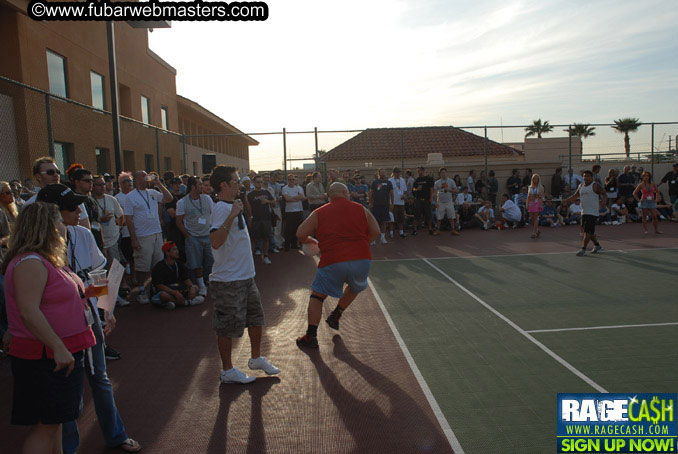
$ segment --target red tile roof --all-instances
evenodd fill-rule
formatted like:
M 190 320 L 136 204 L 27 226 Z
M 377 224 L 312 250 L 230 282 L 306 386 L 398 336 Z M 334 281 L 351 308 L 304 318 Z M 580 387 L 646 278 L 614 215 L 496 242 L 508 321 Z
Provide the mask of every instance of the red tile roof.
M 464 156 L 484 156 L 483 143 L 485 138 L 454 127 L 412 127 L 410 128 L 386 128 L 368 129 L 334 148 L 318 159 L 322 161 L 397 159 L 401 159 L 401 133 L 404 139 L 404 150 L 405 158 L 416 158 L 427 159 L 429 153 L 442 153 L 443 159 Z M 487 146 L 488 156 L 515 156 L 523 154 L 511 147 L 487 139 Z

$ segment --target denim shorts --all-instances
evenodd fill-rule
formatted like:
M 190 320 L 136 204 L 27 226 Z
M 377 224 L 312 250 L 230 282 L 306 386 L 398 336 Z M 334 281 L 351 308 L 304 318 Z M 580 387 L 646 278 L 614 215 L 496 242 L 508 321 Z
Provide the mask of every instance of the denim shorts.
M 213 263 L 213 258 L 211 250 L 210 236 L 189 236 L 186 240 L 185 244 L 187 268 L 191 270 L 199 268 L 205 268 L 205 270 L 209 270 Z
M 367 281 L 372 260 L 364 259 L 362 260 L 357 260 L 335 263 L 318 269 L 313 283 L 311 287 L 313 291 L 323 295 L 328 295 L 339 299 L 343 293 L 343 285 L 348 284 L 353 292 L 357 294 L 366 289 L 368 285 Z

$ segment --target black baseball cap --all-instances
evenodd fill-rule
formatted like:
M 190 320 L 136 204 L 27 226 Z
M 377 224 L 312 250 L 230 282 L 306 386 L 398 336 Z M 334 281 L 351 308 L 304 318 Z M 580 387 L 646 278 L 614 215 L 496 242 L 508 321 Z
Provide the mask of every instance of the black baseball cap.
M 57 204 L 60 210 L 76 211 L 78 207 L 87 200 L 87 196 L 77 194 L 70 188 L 62 184 L 54 184 L 46 186 L 39 191 L 36 200 L 42 202 Z

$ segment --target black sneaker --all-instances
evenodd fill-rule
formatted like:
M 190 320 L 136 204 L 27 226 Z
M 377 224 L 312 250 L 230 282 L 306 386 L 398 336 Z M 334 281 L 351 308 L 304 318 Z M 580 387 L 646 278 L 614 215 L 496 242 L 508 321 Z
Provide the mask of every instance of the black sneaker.
M 334 313 L 331 313 L 327 319 L 325 320 L 328 325 L 332 328 L 336 330 L 339 330 L 339 321 L 334 315 Z
M 319 348 L 317 337 L 310 337 L 306 335 L 296 339 L 296 343 L 298 347 L 303 348 L 303 347 L 314 348 L 316 349 Z
M 104 350 L 105 354 L 105 358 L 108 360 L 117 360 L 121 359 L 121 357 L 120 353 L 115 350 L 107 345 L 106 345 Z

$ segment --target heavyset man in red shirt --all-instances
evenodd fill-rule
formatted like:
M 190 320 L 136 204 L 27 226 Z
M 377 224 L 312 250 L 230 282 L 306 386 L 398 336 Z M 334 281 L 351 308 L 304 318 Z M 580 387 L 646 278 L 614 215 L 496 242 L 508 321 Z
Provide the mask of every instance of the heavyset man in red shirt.
M 331 202 L 315 210 L 298 228 L 297 237 L 302 242 L 313 242 L 312 235 L 317 239 L 321 254 L 318 270 L 313 284 L 308 309 L 308 328 L 305 335 L 297 339 L 297 346 L 318 348 L 317 331 L 322 313 L 322 304 L 328 295 L 339 299 L 337 306 L 326 321 L 331 328 L 339 329 L 339 320 L 343 312 L 353 301 L 360 292 L 366 288 L 371 261 L 369 243 L 380 234 L 379 225 L 373 215 L 361 204 L 350 201 L 348 187 L 342 183 L 336 182 L 331 184 L 328 193 Z

